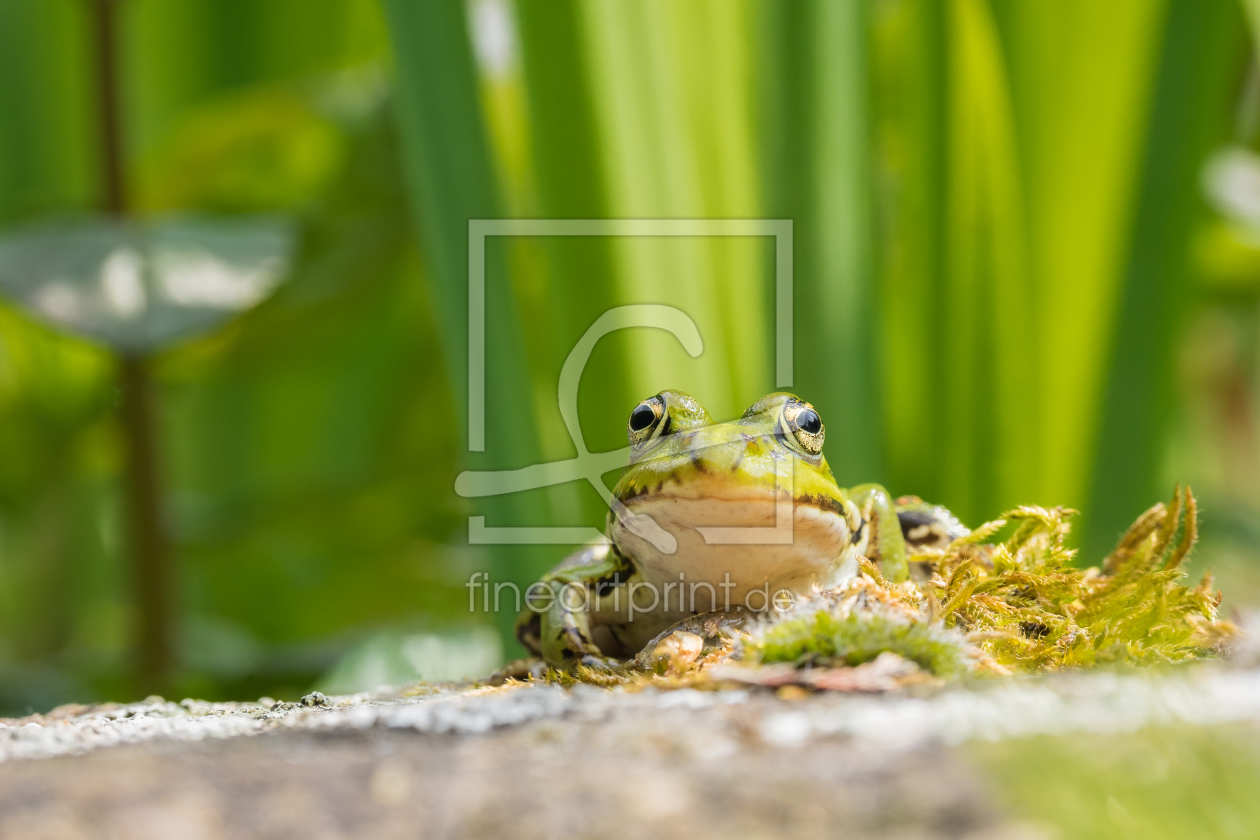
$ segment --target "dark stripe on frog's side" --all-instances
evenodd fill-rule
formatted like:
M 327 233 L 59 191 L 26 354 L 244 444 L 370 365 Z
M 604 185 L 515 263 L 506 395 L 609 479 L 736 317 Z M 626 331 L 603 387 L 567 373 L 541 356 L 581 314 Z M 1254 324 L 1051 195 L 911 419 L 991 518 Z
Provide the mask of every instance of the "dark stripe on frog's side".
M 810 507 L 835 514 L 842 517 L 846 517 L 847 513 L 843 504 L 834 498 L 819 494 L 808 494 L 796 498 L 795 504 Z M 646 494 L 661 494 L 664 485 L 674 479 L 668 479 L 659 483 L 654 488 L 645 485 L 628 487 L 625 493 L 623 501 L 633 499 Z M 781 491 L 780 495 L 786 495 L 786 491 Z
M 745 443 L 744 447 L 738 450 L 735 460 L 729 469 L 733 473 L 738 472 L 748 452 L 754 445 L 757 439 L 755 436 L 745 433 L 740 433 L 739 438 Z M 761 454 L 759 450 L 757 454 Z
M 837 499 L 819 494 L 807 494 L 796 498 L 796 504 L 812 507 L 821 510 L 834 513 L 842 517 L 846 517 L 846 511 L 844 505 Z
M 627 583 L 633 570 L 627 569 L 620 569 L 610 575 L 602 577 L 591 584 L 594 590 L 595 597 L 603 597 L 617 587 Z
M 614 588 L 627 582 L 634 571 L 631 561 L 623 555 L 616 545 L 610 545 L 608 559 L 615 563 L 615 569 L 610 573 L 588 582 L 588 586 L 593 589 L 596 597 L 602 597 Z

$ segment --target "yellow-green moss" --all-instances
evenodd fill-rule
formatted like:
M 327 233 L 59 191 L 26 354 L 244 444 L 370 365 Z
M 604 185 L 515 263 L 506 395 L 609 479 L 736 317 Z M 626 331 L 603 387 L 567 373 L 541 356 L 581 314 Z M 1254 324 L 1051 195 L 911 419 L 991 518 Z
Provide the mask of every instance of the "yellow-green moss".
M 1213 654 L 1235 633 L 1233 626 L 1216 618 L 1219 595 L 1212 590 L 1210 576 L 1196 586 L 1186 586 L 1181 565 L 1197 538 L 1197 509 L 1189 489 L 1176 491 L 1169 505 L 1158 504 L 1141 515 L 1097 568 L 1073 566 L 1074 552 L 1064 544 L 1074 510 L 1021 506 L 943 549 L 925 551 L 911 557 L 919 572 L 915 581 L 893 585 L 884 580 L 870 563 L 862 563 L 862 575 L 845 589 L 819 598 L 784 619 L 755 628 L 743 647 L 744 659 L 764 663 L 792 662 L 801 665 L 857 665 L 885 651 L 893 651 L 941 677 L 959 674 L 970 664 L 1000 671 L 1033 671 L 1116 662 L 1172 662 Z M 1005 540 L 989 542 L 1005 532 Z
M 849 610 L 841 616 L 828 609 L 819 609 L 810 614 L 781 621 L 754 635 L 745 648 L 746 654 L 761 663 L 787 662 L 826 666 L 855 666 L 873 660 L 882 652 L 892 652 L 912 661 L 936 676 L 956 676 L 967 670 L 969 664 L 964 637 L 957 633 L 950 633 L 937 623 L 914 620 L 882 609 Z

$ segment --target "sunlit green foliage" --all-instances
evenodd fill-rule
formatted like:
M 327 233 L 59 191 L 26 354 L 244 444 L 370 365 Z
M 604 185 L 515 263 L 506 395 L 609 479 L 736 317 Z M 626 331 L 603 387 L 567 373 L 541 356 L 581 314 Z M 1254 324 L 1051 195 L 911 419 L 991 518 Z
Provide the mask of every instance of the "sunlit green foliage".
M 1172 0 L 1035 3 L 1000 0 L 598 2 L 531 0 L 430 4 L 366 0 L 130 0 L 118 4 L 127 187 L 134 212 L 283 212 L 299 222 L 303 245 L 292 276 L 274 298 L 217 333 L 162 354 L 152 368 L 160 392 L 167 522 L 178 558 L 181 674 L 172 690 L 209 695 L 300 692 L 365 636 L 492 620 L 466 612 L 466 574 L 492 566 L 497 580 L 531 581 L 567 547 L 468 547 L 466 513 L 486 514 L 488 525 L 597 525 L 606 513 L 589 487 L 554 487 L 522 500 L 461 500 L 450 491 L 457 470 L 568 458 L 573 452 L 555 403 L 556 373 L 576 339 L 610 305 L 647 302 L 680 305 L 699 325 L 706 351 L 697 361 L 664 336 L 636 331 L 601 341 L 582 383 L 578 409 L 593 450 L 623 446 L 625 413 L 640 398 L 667 386 L 688 389 L 726 418 L 782 383 L 819 405 L 830 430 L 828 456 L 843 484 L 876 480 L 951 506 L 970 523 L 1023 501 L 1080 506 L 1097 545 L 1107 545 L 1162 481 L 1210 470 L 1202 443 L 1220 441 L 1244 478 L 1253 425 L 1246 410 L 1257 270 L 1254 245 L 1240 235 L 1199 237 L 1198 172 L 1213 144 L 1256 140 L 1231 128 L 1244 87 L 1246 30 L 1236 4 Z M 133 620 L 119 510 L 122 458 L 114 365 L 101 350 L 41 326 L 0 302 L 0 707 L 22 711 L 64 700 L 128 696 L 126 634 Z M 0 223 L 8 226 L 94 207 L 101 182 L 86 0 L 0 0 Z M 765 241 L 678 242 L 544 239 L 489 244 L 487 452 L 466 453 L 466 231 L 469 217 L 791 218 L 795 223 L 795 380 L 775 382 L 773 258 Z M 1160 472 L 1181 330 L 1202 260 L 1233 278 L 1217 302 L 1239 333 L 1244 370 L 1229 380 L 1194 374 L 1193 406 L 1229 413 L 1226 436 L 1214 420 L 1180 430 L 1184 455 Z M 1207 521 L 1244 493 L 1211 475 Z M 1031 658 L 1048 641 L 1003 641 Z M 1246 515 L 1231 532 L 1255 543 Z M 982 575 L 974 564 L 946 586 Z

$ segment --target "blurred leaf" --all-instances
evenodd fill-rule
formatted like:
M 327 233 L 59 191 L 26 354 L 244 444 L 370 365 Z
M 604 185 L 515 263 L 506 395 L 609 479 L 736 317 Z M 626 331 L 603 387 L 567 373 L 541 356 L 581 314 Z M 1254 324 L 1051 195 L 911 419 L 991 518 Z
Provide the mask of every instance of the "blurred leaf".
M 866 129 L 869 118 L 867 50 L 868 5 L 861 3 L 833 3 L 824 1 L 793 4 L 767 3 L 763 6 L 766 82 L 763 119 L 768 157 L 763 175 L 770 216 L 794 219 L 795 347 L 795 379 L 792 390 L 817 406 L 834 438 L 855 443 L 827 452 L 841 485 L 882 479 L 880 390 L 876 375 L 873 202 L 870 193 L 871 148 Z
M 1249 298 L 1260 290 L 1260 249 L 1255 229 L 1221 220 L 1214 220 L 1204 224 L 1196 233 L 1193 245 L 1195 269 L 1200 273 L 1207 290 L 1214 294 L 1234 298 Z
M 1126 243 L 1135 210 L 1143 147 L 1166 12 L 1165 0 L 1118 0 L 1106 3 L 1077 0 L 1043 4 L 994 0 L 994 16 L 1003 39 L 1018 150 L 1024 226 L 1024 264 L 1036 344 L 1023 344 L 1029 366 L 1014 372 L 1014 382 L 1039 393 L 1037 434 L 1024 436 L 1022 444 L 1005 451 L 1007 476 L 1000 507 L 1037 498 L 1038 503 L 1085 507 L 1107 357 L 1121 294 Z M 1010 484 L 1011 472 L 1023 473 L 1027 483 Z M 995 351 L 1004 356 L 1009 352 L 1003 343 Z
M 131 223 L 105 219 L 43 224 L 7 234 L 0 238 L 0 287 L 41 317 L 127 352 L 148 352 L 215 327 L 226 318 L 260 302 L 282 281 L 292 256 L 295 235 L 290 223 L 276 218 L 231 219 L 181 218 L 157 222 Z
M 607 186 L 580 0 L 523 0 L 516 4 L 527 93 L 530 139 L 539 218 L 595 219 L 612 217 Z M 619 303 L 618 291 L 612 280 L 616 270 L 613 242 L 605 237 L 549 237 L 531 240 L 542 249 L 547 269 L 536 293 L 531 321 L 549 325 L 533 333 L 548 344 L 548 354 L 535 377 L 546 380 L 538 408 L 545 455 L 549 460 L 573 456 L 574 450 L 560 416 L 554 389 L 564 358 L 585 329 L 601 314 Z M 579 417 L 589 446 L 596 452 L 623 445 L 622 425 L 616 422 L 638 399 L 623 373 L 631 363 L 624 344 L 609 336 L 595 351 L 579 393 Z M 562 492 L 569 496 L 552 502 L 565 511 L 561 523 L 572 526 L 600 520 L 608 510 L 602 499 L 589 487 L 572 485 L 553 488 L 553 499 Z
M 363 623 L 391 622 L 418 612 L 445 618 L 458 607 L 459 575 L 466 565 L 443 545 L 464 530 L 459 500 L 450 492 L 458 449 L 451 394 L 437 358 L 438 343 L 406 212 L 406 199 L 393 124 L 383 113 L 349 145 L 346 167 L 308 215 L 301 251 L 289 280 L 272 298 L 214 335 L 165 355 L 158 375 L 164 387 L 164 434 L 170 442 L 175 534 L 185 563 L 189 611 L 230 620 L 269 646 L 312 643 Z
M 397 686 L 419 681 L 440 682 L 483 678 L 494 671 L 503 661 L 503 653 L 498 634 L 488 627 L 476 626 L 464 630 L 454 629 L 440 633 L 384 634 L 373 637 L 342 657 L 318 685 L 320 689 L 330 694 L 346 694 L 373 690 L 383 686 Z
M 934 0 L 873 3 L 871 62 L 874 198 L 877 208 L 879 375 L 888 486 L 896 492 L 913 492 L 929 498 L 941 498 L 943 479 L 939 454 L 945 439 L 931 409 L 940 398 L 940 388 L 925 386 L 925 382 L 946 383 L 952 372 L 941 351 L 948 328 L 941 315 L 944 304 L 944 228 L 946 95 L 944 17 L 947 6 Z
M 396 105 L 412 209 L 417 226 L 449 385 L 455 396 L 454 415 L 463 448 L 468 448 L 469 406 L 469 220 L 499 218 L 503 213 L 480 106 L 463 6 L 455 3 L 417 4 L 399 0 L 387 0 L 386 7 L 396 67 Z M 490 254 L 486 257 L 484 299 L 485 355 L 484 401 L 471 409 L 485 417 L 485 452 L 462 455 L 466 466 L 475 469 L 517 467 L 537 462 L 539 452 L 522 309 L 504 263 Z M 481 505 L 490 526 L 549 524 L 548 512 L 539 493 L 487 498 Z M 526 585 L 549 564 L 549 552 L 536 547 L 499 545 L 491 550 L 497 578 Z M 495 616 L 506 639 L 511 639 L 514 616 L 504 613 Z
M 539 217 L 548 218 L 755 218 L 761 216 L 754 143 L 752 90 L 728 81 L 752 72 L 750 3 L 703 3 L 677 8 L 662 4 L 599 5 L 579 2 L 527 2 L 518 4 Z M 672 338 L 639 329 L 615 334 L 600 341 L 583 376 L 578 406 L 584 434 L 591 447 L 605 450 L 623 446 L 625 417 L 636 401 L 667 386 L 690 389 L 720 416 L 732 416 L 772 386 L 769 326 L 772 322 L 771 245 L 770 239 L 579 237 L 535 238 L 547 268 L 529 323 L 547 324 L 534 334 L 549 343 L 540 377 L 540 424 L 549 452 L 567 456 L 574 451 L 560 420 L 554 389 L 562 360 L 592 322 L 614 305 L 649 302 L 678 306 L 697 322 L 706 346 L 699 360 L 690 358 Z M 578 487 L 584 508 L 559 500 L 568 525 L 600 520 L 607 511 L 592 490 Z
M 1024 200 L 1009 80 L 999 35 L 987 0 L 959 0 L 950 4 L 946 25 L 949 43 L 945 213 L 947 242 L 942 315 L 948 325 L 942 350 L 950 384 L 939 407 L 943 437 L 939 456 L 943 475 L 941 495 L 964 519 L 975 521 L 988 511 L 1018 503 L 1037 487 L 1040 465 L 1036 456 L 1042 418 L 1036 360 L 1038 332 L 1028 271 Z
M 153 159 L 142 168 L 144 188 L 134 204 L 139 212 L 172 212 L 191 207 L 218 212 L 258 212 L 300 208 L 312 201 L 344 163 L 344 139 L 330 120 L 320 117 L 305 98 L 285 89 L 267 86 L 248 90 L 187 111 Z
M 1172 401 L 1173 348 L 1189 298 L 1189 248 L 1193 220 L 1202 211 L 1197 199 L 1201 164 L 1226 129 L 1232 71 L 1245 39 L 1238 7 L 1225 4 L 1202 5 L 1189 0 L 1172 0 L 1167 18 L 1127 263 L 1123 293 L 1108 372 L 1087 514 L 1085 549 L 1102 552 L 1131 518 L 1149 504 L 1159 482 L 1160 458 Z
M 71 2 L 30 2 L 26 0 L 0 0 L 0 221 L 39 213 L 86 209 L 96 191 L 93 115 L 87 106 L 91 78 L 88 71 L 86 4 Z
M 225 93 L 258 85 L 272 89 L 278 84 L 302 84 L 344 70 L 381 62 L 388 48 L 380 4 L 374 0 L 129 0 L 120 9 L 126 131 L 129 148 L 140 157 L 161 145 L 189 107 L 220 100 Z
M 581 8 L 609 215 L 614 218 L 762 218 L 753 131 L 754 103 L 751 89 L 727 80 L 744 76 L 751 69 L 751 3 L 706 1 L 692 4 L 586 3 Z M 698 324 L 705 351 L 692 360 L 676 341 L 636 331 L 608 339 L 630 363 L 621 374 L 636 401 L 666 388 L 678 388 L 696 395 L 715 417 L 734 417 L 773 386 L 772 291 L 769 271 L 772 242 L 765 238 L 618 237 L 610 242 L 615 261 L 613 283 L 618 303 L 665 303 L 681 309 Z M 604 422 L 620 430 L 630 405 L 624 405 Z

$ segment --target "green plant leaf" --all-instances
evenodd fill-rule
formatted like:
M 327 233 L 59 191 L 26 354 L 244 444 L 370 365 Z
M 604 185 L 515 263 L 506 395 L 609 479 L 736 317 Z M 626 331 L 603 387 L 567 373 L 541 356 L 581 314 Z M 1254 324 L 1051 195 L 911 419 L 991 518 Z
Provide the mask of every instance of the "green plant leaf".
M 1201 5 L 1190 0 L 1172 0 L 1167 16 L 1133 226 L 1128 245 L 1123 290 L 1113 337 L 1094 460 L 1085 541 L 1086 549 L 1101 551 L 1128 520 L 1142 509 L 1160 479 L 1160 459 L 1154 455 L 1162 449 L 1172 399 L 1173 353 L 1190 287 L 1189 245 L 1193 219 L 1201 210 L 1198 195 L 1201 168 L 1207 154 L 1226 129 L 1232 71 L 1244 45 L 1245 27 L 1234 4 Z
M 40 317 L 124 352 L 147 353 L 214 328 L 226 319 L 261 302 L 284 278 L 295 248 L 295 230 L 285 219 L 266 217 L 216 219 L 189 217 L 139 223 L 102 219 L 47 223 L 11 232 L 0 238 L 0 288 Z

